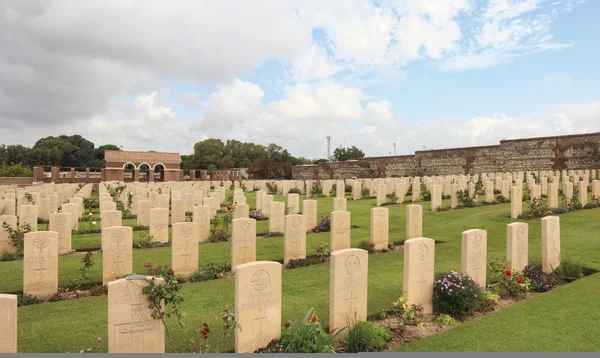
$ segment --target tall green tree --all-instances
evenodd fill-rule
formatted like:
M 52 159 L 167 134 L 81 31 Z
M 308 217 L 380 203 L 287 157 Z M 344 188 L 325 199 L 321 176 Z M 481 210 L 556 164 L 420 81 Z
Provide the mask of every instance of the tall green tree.
M 335 148 L 333 156 L 335 161 L 357 160 L 365 157 L 364 152 L 355 146 L 350 147 L 345 147 Z

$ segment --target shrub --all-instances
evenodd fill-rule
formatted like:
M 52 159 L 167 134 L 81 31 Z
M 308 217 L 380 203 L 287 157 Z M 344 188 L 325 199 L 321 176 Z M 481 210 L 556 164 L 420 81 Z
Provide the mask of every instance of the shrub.
M 310 260 L 306 259 L 293 259 L 289 261 L 288 262 L 286 266 L 287 269 L 293 269 L 295 268 L 308 266 L 312 264 L 312 263 Z
M 301 324 L 294 326 L 286 324 L 287 328 L 281 335 L 281 338 L 272 342 L 269 346 L 269 351 L 287 353 L 330 353 L 334 351 L 334 343 L 332 338 L 322 328 L 317 316 L 315 314 L 314 308 L 311 308 L 305 315 Z
M 100 205 L 98 200 L 90 198 L 83 198 L 84 204 L 84 208 L 87 209 L 98 209 Z
M 369 199 L 370 197 L 370 190 L 366 188 L 362 188 L 364 189 L 361 189 L 361 199 Z
M 520 272 L 505 269 L 506 265 L 505 261 L 499 260 L 492 260 L 490 263 L 490 268 L 491 278 L 494 283 L 490 287 L 493 293 L 500 295 L 500 297 L 511 297 L 519 299 L 523 298 L 530 288 L 530 280 Z
M 481 297 L 482 291 L 478 284 L 470 277 L 466 274 L 460 274 L 454 271 L 444 272 L 439 279 L 434 281 L 432 302 L 435 311 L 439 313 L 445 313 L 460 319 L 464 318 L 472 314 L 477 307 Z
M 557 268 L 553 268 L 554 270 L 552 274 L 556 279 L 562 283 L 569 283 L 583 277 L 583 273 L 584 267 L 580 260 L 576 261 L 571 261 L 570 259 L 561 257 L 560 264 Z
M 330 256 L 330 251 L 326 249 L 325 248 L 320 242 L 316 247 L 316 255 L 320 260 L 321 262 L 325 262 L 327 261 L 329 256 Z
M 550 215 L 552 215 L 552 211 L 551 211 L 547 201 L 545 198 L 534 198 L 532 202 L 530 202 L 529 213 L 529 215 L 533 218 L 537 218 L 544 217 Z
M 397 195 L 395 190 L 393 190 L 392 193 L 388 194 L 386 194 L 386 201 L 391 204 L 396 204 L 399 198 Z
M 33 172 L 29 169 L 23 167 L 20 163 L 8 166 L 5 162 L 0 167 L 0 177 L 33 177 Z
M 190 274 L 187 279 L 188 282 L 197 282 L 210 280 L 224 277 L 227 273 L 231 271 L 231 267 L 228 263 L 219 264 L 210 263 L 200 266 L 198 270 Z
M 528 264 L 523 271 L 523 274 L 531 281 L 530 290 L 536 292 L 545 292 L 550 290 L 558 284 L 558 280 L 553 277 L 553 276 L 543 272 L 541 268 L 533 264 Z
M 150 243 L 151 239 L 148 232 L 142 232 L 138 235 L 133 237 L 133 248 L 138 249 L 142 249 L 147 247 Z
M 90 290 L 90 294 L 93 296 L 98 296 L 105 295 L 108 293 L 108 289 L 107 286 L 99 285 L 97 285 Z
M 348 185 L 350 184 L 346 185 L 345 186 L 345 192 L 348 193 L 352 193 L 352 185 Z
M 507 203 L 508 201 L 503 195 L 499 195 L 496 197 L 496 201 L 501 204 Z
M 359 243 L 359 248 L 365 250 L 369 252 L 367 253 L 371 253 L 375 252 L 375 244 L 374 242 L 366 241 L 362 241 L 360 242 Z
M 343 344 L 345 353 L 355 353 L 372 351 L 382 347 L 392 338 L 388 330 L 376 323 L 367 321 L 362 321 L 356 323 L 349 327 L 344 337 Z
M 15 229 L 10 226 L 7 222 L 3 222 L 3 228 L 8 234 L 8 238 L 11 244 L 15 247 L 16 251 L 14 255 L 15 258 L 23 257 L 24 245 L 24 235 L 32 231 L 30 224 L 26 224 L 19 226 Z
M 321 217 L 321 221 L 315 227 L 311 229 L 311 231 L 316 233 L 321 232 L 330 232 L 331 228 L 331 219 L 329 215 L 326 215 Z
M 284 233 L 282 232 L 269 232 L 263 237 L 267 238 L 274 237 L 280 237 L 284 236 Z
M 253 192 L 255 192 L 260 191 L 260 187 L 257 186 L 253 186 Z
M 313 181 L 312 191 L 311 194 L 315 196 L 321 195 L 323 194 L 322 190 L 322 186 L 321 182 L 317 180 L 318 181 Z
M 428 190 L 422 190 L 420 196 L 422 201 L 431 201 L 431 192 Z
M 39 303 L 42 301 L 35 296 L 22 293 L 18 293 L 18 298 L 17 296 L 18 303 L 18 307 L 30 305 Z
M 423 318 L 423 307 L 419 305 L 411 304 L 405 294 L 391 304 L 390 310 L 393 315 L 399 316 L 404 325 L 421 325 Z
M 297 194 L 301 194 L 301 190 L 298 188 L 293 188 L 291 189 L 290 189 L 288 193 Z
M 249 215 L 249 217 L 258 221 L 266 220 L 267 219 L 265 215 L 262 211 L 258 210 L 252 210 Z
M 473 195 L 474 196 L 470 196 L 466 190 L 460 190 L 455 194 L 457 194 L 457 198 L 461 206 L 470 208 L 471 207 L 475 207 L 480 205 L 475 201 L 476 193 L 475 191 Z
M 278 187 L 276 183 L 274 182 L 267 182 L 266 184 L 268 189 L 268 193 L 271 195 L 274 195 L 278 193 Z
M 441 314 L 436 317 L 435 322 L 439 324 L 446 325 L 454 325 L 456 324 L 456 320 L 451 316 L 446 314 Z

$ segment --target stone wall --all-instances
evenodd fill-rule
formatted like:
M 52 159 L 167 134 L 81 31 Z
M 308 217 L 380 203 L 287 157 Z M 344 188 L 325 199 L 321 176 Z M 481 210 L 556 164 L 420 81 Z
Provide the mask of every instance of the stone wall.
M 337 162 L 298 166 L 293 167 L 293 179 L 305 180 L 310 179 L 335 179 L 381 177 L 422 176 L 526 171 L 600 169 L 600 132 L 587 134 L 533 138 L 500 141 L 500 145 L 446 149 L 417 151 L 414 155 L 365 158 L 357 161 Z

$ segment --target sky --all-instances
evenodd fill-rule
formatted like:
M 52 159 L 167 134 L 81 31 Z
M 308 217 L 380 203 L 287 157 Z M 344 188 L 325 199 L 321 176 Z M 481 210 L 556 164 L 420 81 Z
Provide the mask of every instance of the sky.
M 279 144 L 298 157 L 323 158 L 327 155 L 327 136 L 331 136 L 331 148 L 356 145 L 368 156 L 403 155 L 422 150 L 497 144 L 504 139 L 600 132 L 600 26 L 596 20 L 600 10 L 599 0 L 376 0 L 263 0 L 259 1 L 207 0 L 152 1 L 4 0 L 0 3 L 0 143 L 32 146 L 40 137 L 79 134 L 98 145 L 117 144 L 124 150 L 152 150 L 192 154 L 194 144 L 208 138 Z

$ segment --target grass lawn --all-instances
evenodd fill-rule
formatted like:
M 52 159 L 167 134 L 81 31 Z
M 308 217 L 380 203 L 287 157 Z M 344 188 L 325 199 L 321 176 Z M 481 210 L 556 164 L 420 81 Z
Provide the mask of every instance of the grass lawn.
M 593 333 L 592 325 L 581 324 L 578 317 L 595 308 L 582 299 L 600 295 L 599 274 L 508 308 L 496 314 L 454 328 L 437 336 L 415 343 L 415 350 L 475 350 L 473 344 L 490 344 L 484 350 L 508 351 L 523 350 L 554 350 L 551 345 L 532 342 L 523 348 L 515 348 L 515 336 L 519 336 L 517 342 L 537 339 L 537 333 L 531 333 L 541 325 L 536 319 L 525 320 L 521 314 L 509 314 L 525 305 L 524 312 L 546 311 L 545 326 L 559 329 L 562 339 L 579 341 L 580 350 L 598 350 L 598 342 L 585 341 L 582 330 L 571 329 L 578 324 Z M 107 303 L 105 296 L 19 307 L 19 352 L 75 352 L 93 345 L 97 337 L 102 337 L 101 350 L 106 351 Z M 517 220 L 510 219 L 510 204 L 505 204 L 442 212 L 430 212 L 430 203 L 424 202 L 423 235 L 439 242 L 436 246 L 435 272 L 460 268 L 461 234 L 463 230 L 479 228 L 488 230 L 488 259 L 505 257 L 506 225 Z M 224 305 L 234 306 L 234 278 L 223 279 L 184 285 L 185 301 L 182 306 L 190 332 L 199 329 L 204 321 L 212 328 L 211 351 L 233 351 L 233 336 L 223 338 L 220 317 Z M 329 298 L 329 263 L 283 271 L 283 321 L 299 321 L 310 307 L 315 307 L 321 320 L 327 325 Z M 563 255 L 584 259 L 586 266 L 600 269 L 600 208 L 561 215 L 562 249 Z M 369 255 L 369 293 L 368 314 L 374 314 L 387 307 L 402 294 L 403 251 Z M 370 240 L 370 209 L 375 207 L 375 199 L 355 201 L 348 200 L 348 209 L 352 214 L 352 238 L 351 247 L 358 247 L 359 241 Z M 22 262 L 1 262 L 0 267 L 0 293 L 22 291 Z M 170 247 L 152 249 L 134 250 L 134 272 L 143 273 L 142 264 L 149 261 L 157 264 L 170 265 Z M 230 242 L 199 244 L 200 263 L 221 263 L 230 261 Z M 257 260 L 283 260 L 283 238 L 263 238 L 257 241 Z M 492 320 L 496 316 L 505 318 L 505 329 L 510 336 L 491 340 L 492 334 L 479 328 L 467 332 L 467 336 L 443 340 L 448 334 L 461 334 L 471 326 Z M 405 236 L 405 204 L 386 206 L 390 211 L 390 241 L 403 241 Z M 541 232 L 540 219 L 529 221 L 529 260 L 540 263 L 541 259 Z M 59 257 L 60 285 L 77 276 L 76 271 L 81 265 L 78 256 Z M 329 233 L 307 235 L 307 254 L 312 255 L 318 242 L 328 247 Z M 99 245 L 99 234 L 73 237 L 73 245 Z M 333 198 L 318 198 L 319 215 L 329 213 L 333 205 Z M 101 253 L 94 258 L 96 263 L 90 274 L 95 281 L 100 281 L 101 258 Z M 173 334 L 176 342 L 183 342 L 183 336 L 173 327 Z M 254 194 L 247 194 L 249 207 L 254 207 Z M 268 222 L 259 222 L 258 226 L 268 232 Z M 553 302 L 557 308 L 551 308 L 545 300 Z M 584 318 L 598 319 L 591 313 Z M 444 200 L 443 205 L 449 207 L 449 200 Z M 275 200 L 285 200 L 280 195 Z M 171 350 L 167 342 L 167 351 Z

